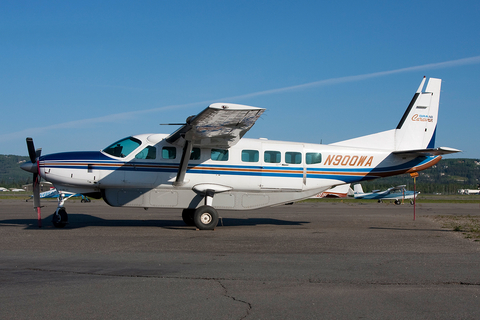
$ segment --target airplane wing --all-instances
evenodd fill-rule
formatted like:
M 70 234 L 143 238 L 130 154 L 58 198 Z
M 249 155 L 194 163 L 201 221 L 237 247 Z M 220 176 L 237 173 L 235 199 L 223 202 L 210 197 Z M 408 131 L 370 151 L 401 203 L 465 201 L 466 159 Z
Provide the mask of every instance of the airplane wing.
M 398 190 L 404 190 L 406 187 L 406 185 L 400 185 L 398 186 L 389 188 L 386 190 L 388 194 L 391 193 L 392 193 Z
M 195 116 L 189 117 L 183 126 L 165 139 L 170 143 L 182 146 L 189 140 L 193 146 L 200 146 L 208 148 L 228 148 L 236 144 L 253 125 L 265 110 L 264 108 L 254 107 L 236 104 L 224 103 L 214 103 Z

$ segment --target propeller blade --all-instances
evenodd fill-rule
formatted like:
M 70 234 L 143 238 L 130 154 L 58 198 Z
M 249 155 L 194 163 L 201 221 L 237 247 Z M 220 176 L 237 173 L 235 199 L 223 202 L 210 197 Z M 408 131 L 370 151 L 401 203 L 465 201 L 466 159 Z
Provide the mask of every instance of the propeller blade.
M 33 141 L 32 137 L 31 139 L 29 136 L 26 140 L 28 152 L 30 159 L 31 162 L 34 163 L 36 162 L 36 158 L 37 158 L 35 149 Z
M 38 225 L 40 229 L 41 225 L 41 214 L 40 191 L 40 181 L 41 177 L 39 174 L 39 164 L 37 160 L 41 155 L 41 148 L 35 150 L 33 139 L 29 136 L 26 140 L 29 157 L 32 163 L 27 165 L 29 166 L 22 167 L 23 169 L 34 173 L 33 176 L 33 189 L 34 207 L 37 212 Z

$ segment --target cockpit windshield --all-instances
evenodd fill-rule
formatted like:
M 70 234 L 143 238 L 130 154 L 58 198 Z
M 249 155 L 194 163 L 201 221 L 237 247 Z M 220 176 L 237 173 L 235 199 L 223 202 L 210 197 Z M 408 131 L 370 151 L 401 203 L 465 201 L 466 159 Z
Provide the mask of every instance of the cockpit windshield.
M 103 150 L 106 153 L 116 157 L 124 158 L 126 157 L 138 147 L 141 145 L 141 141 L 137 139 L 132 137 L 128 137 L 128 138 L 123 139 L 116 142 L 109 146 Z

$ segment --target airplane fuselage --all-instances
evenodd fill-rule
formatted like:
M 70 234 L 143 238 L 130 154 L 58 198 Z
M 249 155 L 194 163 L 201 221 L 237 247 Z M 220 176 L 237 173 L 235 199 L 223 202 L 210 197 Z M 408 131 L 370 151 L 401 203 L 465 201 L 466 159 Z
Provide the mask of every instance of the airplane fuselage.
M 387 193 L 389 194 L 381 193 L 367 193 L 363 195 L 355 195 L 355 199 L 377 199 L 392 200 L 413 199 L 415 195 L 419 195 L 419 192 L 409 191 L 396 191 L 398 192 Z
M 367 149 L 317 144 L 299 143 L 261 139 L 242 139 L 235 145 L 227 149 L 217 148 L 193 148 L 184 180 L 179 183 L 175 180 L 179 170 L 182 148 L 169 143 L 165 139 L 168 135 L 158 134 L 145 134 L 135 136 L 97 152 L 70 152 L 46 155 L 39 158 L 39 174 L 46 180 L 51 182 L 61 191 L 86 194 L 100 194 L 107 203 L 113 206 L 195 208 L 202 204 L 205 190 L 214 190 L 214 206 L 220 209 L 247 210 L 300 200 L 322 192 L 336 185 L 367 180 L 425 169 L 439 162 L 442 156 L 402 156 L 393 154 L 387 150 Z M 120 152 L 120 145 L 129 152 Z

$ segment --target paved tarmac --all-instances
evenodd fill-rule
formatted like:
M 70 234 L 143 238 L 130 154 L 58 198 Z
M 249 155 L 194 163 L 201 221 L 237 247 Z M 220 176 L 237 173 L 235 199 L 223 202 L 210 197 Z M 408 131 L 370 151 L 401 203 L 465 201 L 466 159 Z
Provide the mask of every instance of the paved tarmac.
M 200 231 L 184 225 L 178 210 L 111 208 L 101 201 L 86 203 L 67 201 L 69 223 L 63 230 L 51 227 L 51 213 L 56 209 L 56 201 L 43 201 L 43 228 L 38 228 L 31 202 L 15 200 L 0 200 L 0 319 L 268 319 L 478 319 L 480 314 L 480 243 L 466 239 L 459 233 L 444 228 L 432 218 L 437 215 L 480 215 L 480 206 L 476 204 L 421 204 L 416 207 L 417 219 L 413 222 L 413 207 L 409 205 L 346 203 L 306 203 L 247 211 L 219 211 L 223 222 L 213 231 Z

